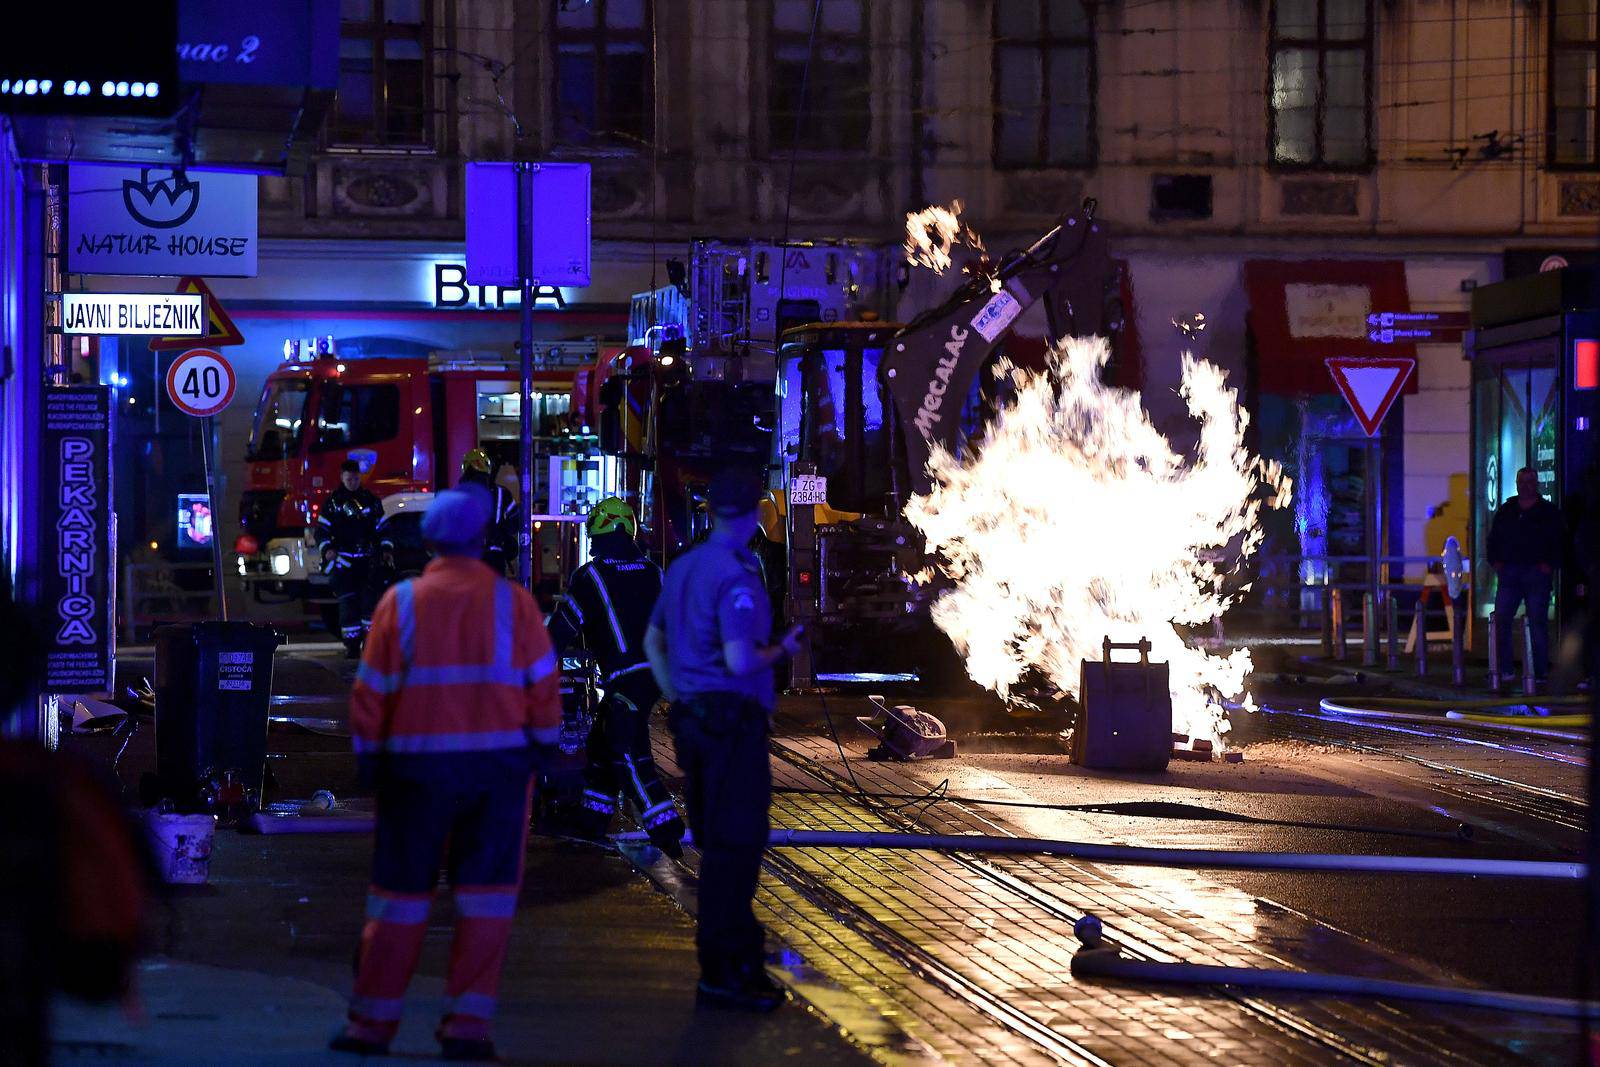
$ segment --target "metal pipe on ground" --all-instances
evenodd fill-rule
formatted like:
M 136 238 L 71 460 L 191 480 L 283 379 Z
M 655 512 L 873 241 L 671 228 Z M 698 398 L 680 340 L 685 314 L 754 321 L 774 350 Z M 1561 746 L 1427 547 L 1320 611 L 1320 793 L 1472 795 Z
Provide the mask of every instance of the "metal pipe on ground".
M 1465 683 L 1464 639 L 1466 622 L 1465 615 L 1459 603 L 1453 605 L 1450 613 L 1451 623 L 1451 656 L 1452 684 L 1457 687 L 1464 687 Z
M 1583 1017 L 1600 1018 L 1600 1004 L 1570 999 L 1397 981 L 1357 976 L 1187 963 L 1164 963 L 1127 959 L 1109 948 L 1091 948 L 1074 955 L 1070 969 L 1074 977 L 1112 978 L 1122 980 L 1269 989 L 1338 996 L 1360 996 L 1434 1003 L 1575 1019 Z
M 950 851 L 973 853 L 1006 853 L 1048 855 L 1114 864 L 1266 870 L 1287 870 L 1403 874 L 1475 876 L 1569 881 L 1583 879 L 1586 869 L 1583 864 L 1549 861 L 1359 854 L 1301 853 L 1144 847 L 1019 837 L 910 833 L 883 831 L 832 831 L 773 829 L 767 847 L 843 848 Z M 616 842 L 644 842 L 649 839 L 642 831 L 612 835 Z

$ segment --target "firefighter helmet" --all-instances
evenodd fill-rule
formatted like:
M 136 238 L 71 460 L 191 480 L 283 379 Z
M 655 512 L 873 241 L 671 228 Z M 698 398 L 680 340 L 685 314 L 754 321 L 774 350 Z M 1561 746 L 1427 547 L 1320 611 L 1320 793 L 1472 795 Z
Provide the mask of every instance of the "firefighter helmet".
M 618 530 L 623 530 L 631 537 L 637 535 L 637 520 L 632 508 L 622 498 L 610 497 L 599 502 L 589 513 L 586 520 L 586 527 L 589 537 L 595 537 Z
M 468 451 L 464 456 L 462 462 L 462 473 L 464 474 L 470 471 L 477 471 L 488 475 L 491 471 L 491 462 L 486 452 L 481 448 L 475 448 Z

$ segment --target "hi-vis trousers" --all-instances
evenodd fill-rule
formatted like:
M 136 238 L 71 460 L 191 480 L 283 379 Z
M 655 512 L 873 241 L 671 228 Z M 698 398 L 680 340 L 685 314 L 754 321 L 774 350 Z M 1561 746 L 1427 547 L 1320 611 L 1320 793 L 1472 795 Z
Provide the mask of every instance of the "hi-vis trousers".
M 373 874 L 349 1014 L 352 1033 L 387 1043 L 398 1029 L 405 991 L 421 954 L 431 900 L 445 853 L 457 914 L 447 982 L 449 1005 L 441 1028 L 444 1035 L 466 1039 L 488 1038 L 521 881 L 532 794 L 531 758 L 526 749 L 389 756 L 380 775 Z

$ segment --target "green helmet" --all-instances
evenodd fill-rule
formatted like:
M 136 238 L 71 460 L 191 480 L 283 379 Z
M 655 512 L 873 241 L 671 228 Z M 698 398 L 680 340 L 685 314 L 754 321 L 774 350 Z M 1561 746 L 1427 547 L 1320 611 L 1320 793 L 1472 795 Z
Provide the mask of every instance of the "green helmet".
M 586 520 L 586 529 L 589 536 L 594 537 L 618 530 L 623 530 L 631 537 L 637 534 L 637 521 L 633 510 L 626 501 L 616 497 L 610 497 L 602 500 L 591 509 Z

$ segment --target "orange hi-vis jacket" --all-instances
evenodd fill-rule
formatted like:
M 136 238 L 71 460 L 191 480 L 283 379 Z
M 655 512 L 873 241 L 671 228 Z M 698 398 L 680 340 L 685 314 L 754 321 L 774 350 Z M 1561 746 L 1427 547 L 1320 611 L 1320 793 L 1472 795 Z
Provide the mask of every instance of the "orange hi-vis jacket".
M 561 724 L 559 675 L 552 643 L 535 600 L 526 590 L 500 577 L 476 558 L 451 556 L 432 559 L 421 577 L 400 583 L 386 592 L 377 606 L 351 697 L 351 725 L 356 753 L 426 754 L 483 751 L 524 747 L 537 732 L 547 733 Z

